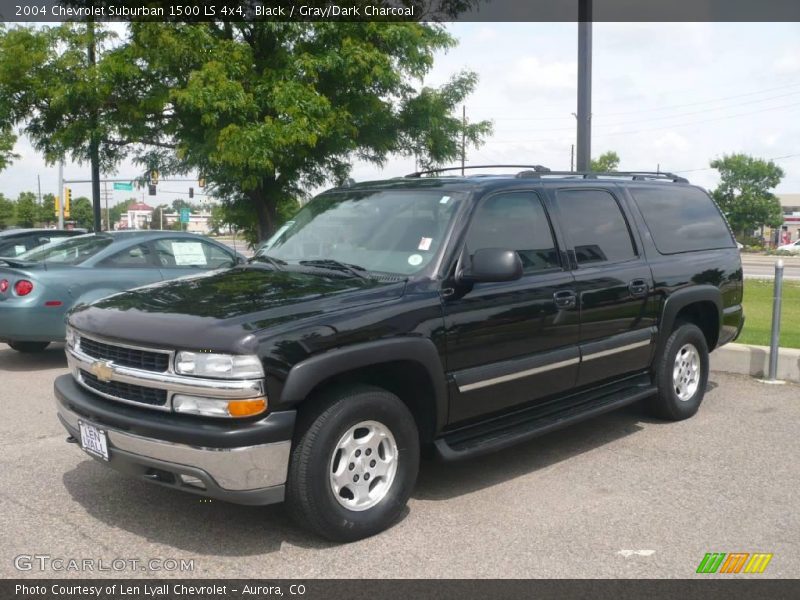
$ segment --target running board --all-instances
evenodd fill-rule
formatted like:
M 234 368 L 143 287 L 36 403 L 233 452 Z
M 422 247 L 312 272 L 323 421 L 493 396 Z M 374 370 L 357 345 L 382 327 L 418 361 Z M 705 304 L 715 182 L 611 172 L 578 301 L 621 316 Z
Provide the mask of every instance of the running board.
M 652 384 L 631 386 L 624 390 L 619 390 L 584 401 L 574 402 L 560 408 L 550 407 L 537 407 L 485 423 L 481 423 L 449 433 L 435 441 L 435 447 L 440 459 L 447 461 L 455 461 L 478 456 L 499 450 L 573 424 L 634 403 L 654 394 L 658 391 Z

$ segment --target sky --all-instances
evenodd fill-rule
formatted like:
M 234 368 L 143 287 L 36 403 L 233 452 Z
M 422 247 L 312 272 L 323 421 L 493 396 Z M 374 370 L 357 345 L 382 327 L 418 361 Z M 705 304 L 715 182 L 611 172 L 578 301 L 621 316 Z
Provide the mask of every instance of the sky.
M 593 29 L 592 157 L 612 149 L 621 156 L 620 170 L 657 170 L 676 172 L 709 189 L 717 186 L 717 172 L 709 168 L 709 160 L 738 151 L 764 158 L 774 158 L 787 173 L 777 192 L 800 193 L 800 23 L 595 23 Z M 462 69 L 477 72 L 480 82 L 465 103 L 468 120 L 492 120 L 495 131 L 481 147 L 467 149 L 467 164 L 542 164 L 554 170 L 570 169 L 570 147 L 575 141 L 577 25 L 573 23 L 460 23 L 447 26 L 459 46 L 437 55 L 434 67 L 423 84 L 437 86 Z M 0 174 L 0 192 L 13 199 L 22 191 L 37 191 L 37 175 L 41 180 L 42 193 L 56 193 L 57 166 L 48 166 L 23 137 L 15 149 L 22 157 Z M 356 162 L 352 177 L 360 181 L 398 176 L 415 170 L 414 159 L 392 158 L 383 168 Z M 187 191 L 190 183 L 160 184 L 158 197 L 143 197 L 150 204 L 168 203 L 184 195 L 165 193 Z M 65 179 L 89 179 L 89 165 L 66 164 Z M 137 167 L 127 162 L 108 177 L 125 178 L 140 175 Z M 73 197 L 90 194 L 90 184 L 73 184 Z M 112 204 L 132 196 L 130 192 L 114 192 Z

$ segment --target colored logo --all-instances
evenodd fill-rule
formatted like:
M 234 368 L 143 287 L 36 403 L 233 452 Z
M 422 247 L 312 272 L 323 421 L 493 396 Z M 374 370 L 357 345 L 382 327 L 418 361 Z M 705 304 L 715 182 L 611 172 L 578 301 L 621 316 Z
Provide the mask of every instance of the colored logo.
M 703 559 L 697 568 L 696 573 L 711 574 L 717 573 L 724 574 L 753 573 L 763 573 L 774 555 L 770 553 L 706 553 Z

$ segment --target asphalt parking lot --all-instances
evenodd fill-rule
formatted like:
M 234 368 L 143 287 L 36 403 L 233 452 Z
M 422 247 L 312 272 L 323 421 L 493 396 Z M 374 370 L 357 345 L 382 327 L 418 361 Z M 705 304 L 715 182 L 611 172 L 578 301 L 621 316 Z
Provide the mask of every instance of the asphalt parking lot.
M 800 386 L 767 386 L 744 377 L 712 373 L 708 396 L 695 419 L 668 424 L 648 419 L 638 407 L 620 411 L 487 457 L 455 465 L 425 462 L 405 518 L 387 533 L 350 545 L 336 546 L 311 537 L 290 524 L 282 507 L 242 507 L 211 501 L 127 478 L 101 466 L 65 440 L 65 434 L 56 418 L 51 390 L 53 377 L 67 371 L 60 344 L 39 355 L 20 355 L 0 343 L 0 445 L 0 577 L 168 576 L 293 578 L 488 577 L 691 577 L 706 552 L 769 552 L 775 555 L 762 577 L 795 577 L 800 569 L 800 515 L 796 509 L 800 484 Z M 194 559 L 193 573 L 129 571 L 112 572 L 17 571 L 14 559 L 20 555 L 48 555 L 52 558 L 111 560 Z

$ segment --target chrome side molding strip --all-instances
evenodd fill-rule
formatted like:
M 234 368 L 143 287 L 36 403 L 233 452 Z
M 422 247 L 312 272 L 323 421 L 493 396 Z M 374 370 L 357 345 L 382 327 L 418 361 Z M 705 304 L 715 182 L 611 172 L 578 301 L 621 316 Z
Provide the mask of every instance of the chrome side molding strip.
M 578 357 L 529 369 L 510 374 L 459 386 L 459 392 L 465 392 L 506 382 L 543 372 L 557 369 L 577 364 L 580 362 Z

